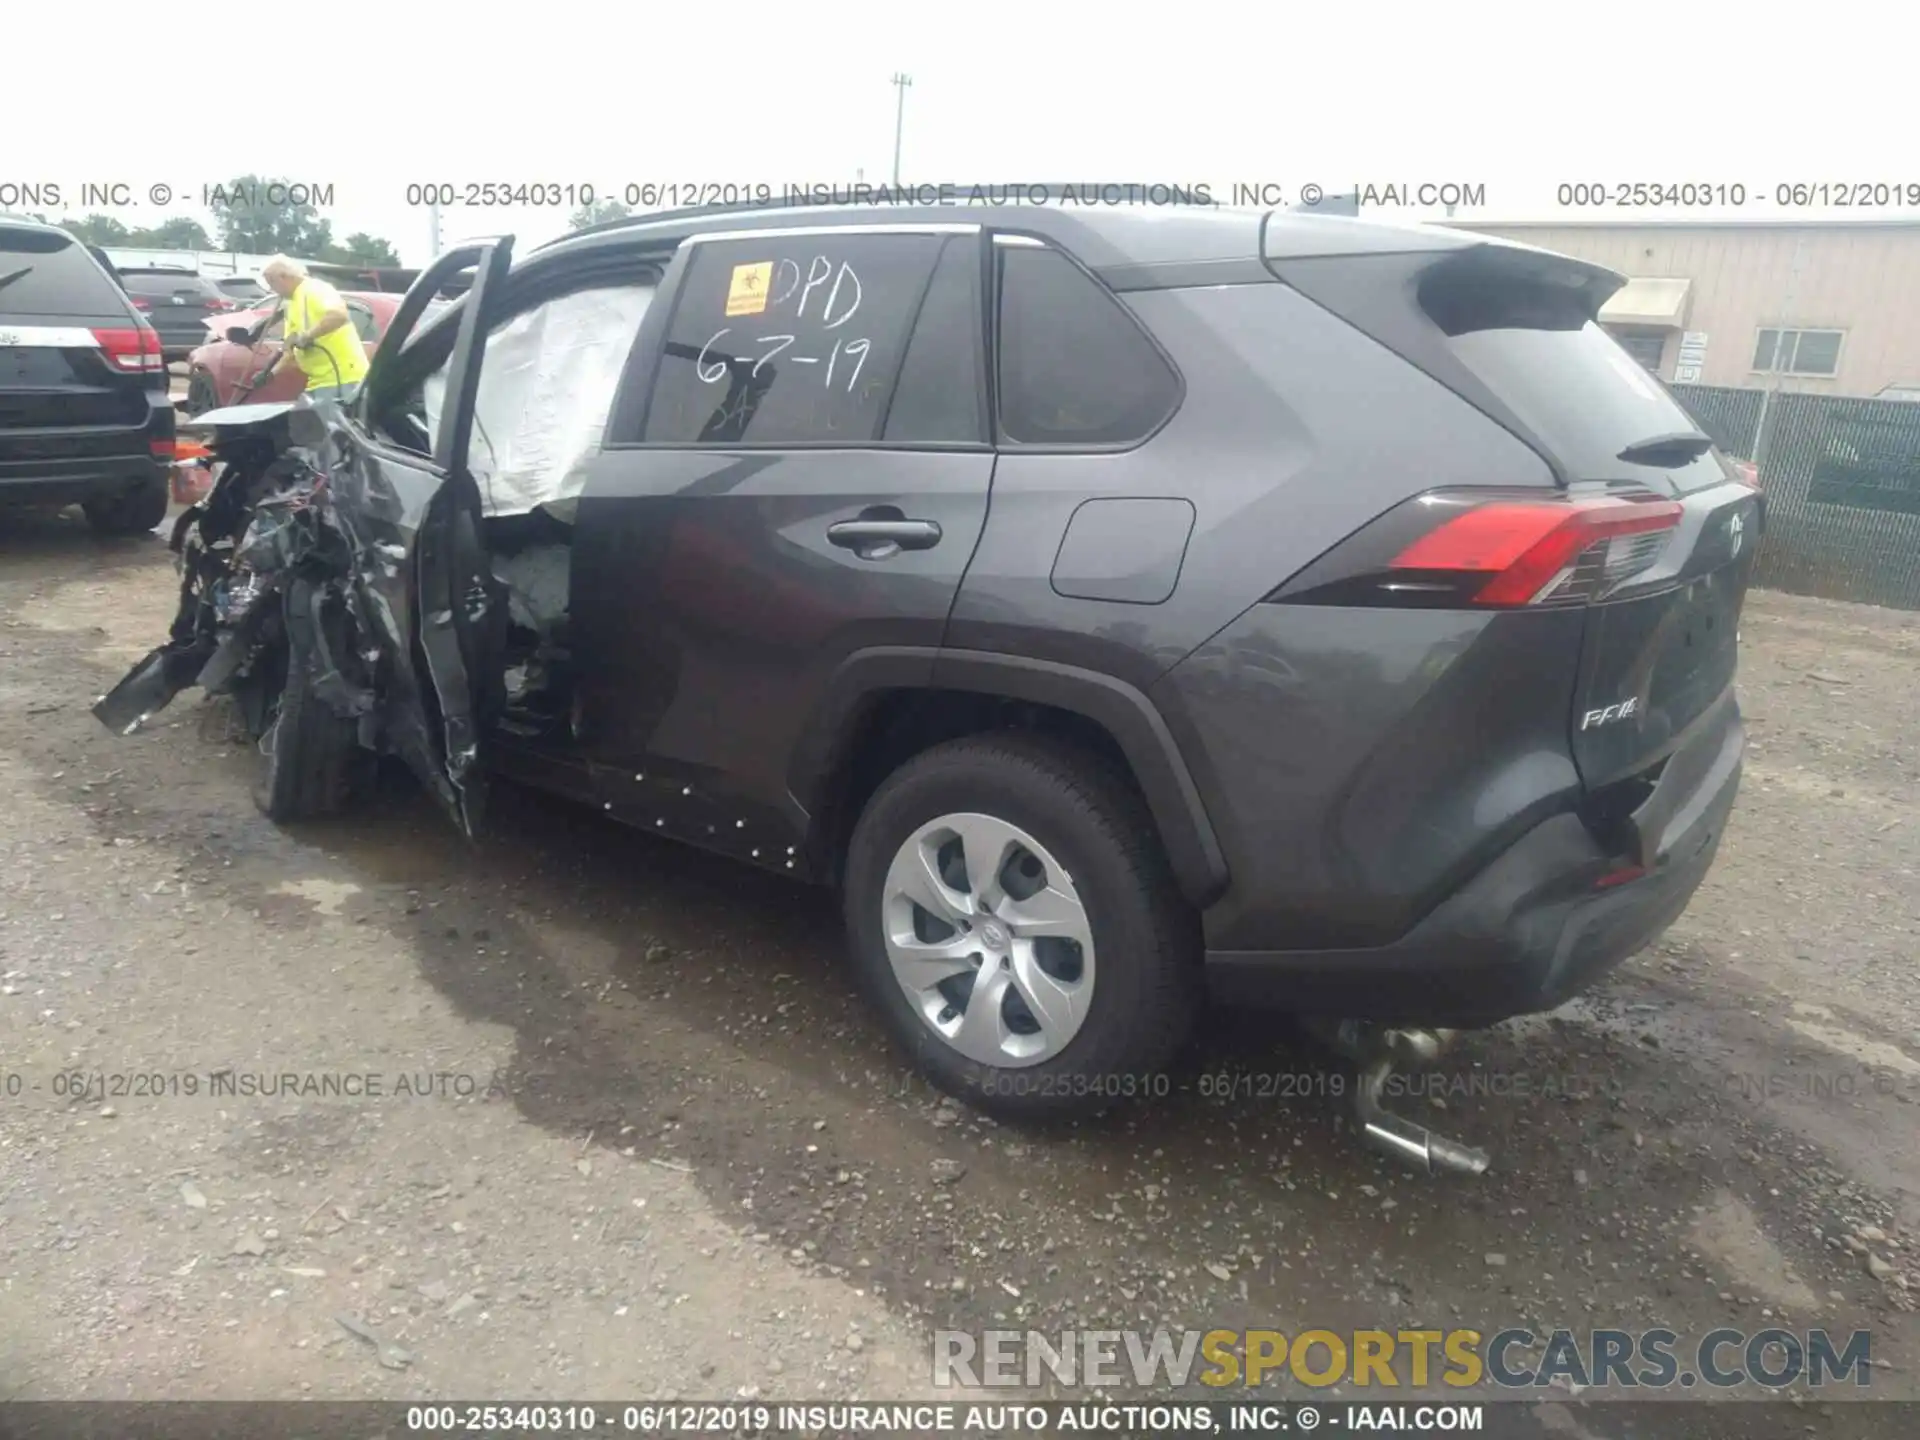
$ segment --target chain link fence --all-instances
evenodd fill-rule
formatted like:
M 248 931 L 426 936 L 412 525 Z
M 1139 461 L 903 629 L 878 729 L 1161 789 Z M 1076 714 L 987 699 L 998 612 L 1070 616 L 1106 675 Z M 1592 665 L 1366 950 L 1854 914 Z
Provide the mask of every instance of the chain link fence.
M 1920 403 L 1766 391 L 1674 383 L 1672 392 L 1727 454 L 1757 462 L 1760 485 L 1767 498 L 1767 530 L 1753 580 L 1764 588 L 1920 611 Z

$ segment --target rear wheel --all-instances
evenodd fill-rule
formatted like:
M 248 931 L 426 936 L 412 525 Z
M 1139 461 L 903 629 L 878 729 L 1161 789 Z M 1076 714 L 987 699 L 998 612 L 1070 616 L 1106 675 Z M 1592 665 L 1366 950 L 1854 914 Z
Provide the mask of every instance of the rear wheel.
M 195 416 L 218 407 L 219 402 L 211 376 L 206 371 L 196 370 L 190 375 L 184 407 L 189 416 Z
M 256 805 L 271 821 L 286 822 L 332 815 L 347 806 L 370 757 L 358 746 L 356 721 L 338 716 L 312 692 L 312 684 L 319 671 L 314 647 L 293 632 L 284 640 L 284 681 L 276 701 L 271 701 L 259 745 L 263 763 L 253 791 Z M 296 582 L 287 595 L 287 606 L 310 605 L 311 588 L 304 582 Z
M 92 528 L 99 533 L 109 535 L 131 535 L 153 530 L 164 520 L 170 501 L 169 485 L 165 475 L 143 482 L 133 489 L 108 497 L 101 497 L 84 502 L 82 508 Z
M 863 812 L 849 848 L 844 906 L 856 965 L 895 1036 L 934 1084 L 984 1108 L 1014 1117 L 1063 1116 L 1097 1111 L 1117 1101 L 1167 1093 L 1166 1068 L 1190 1032 L 1201 998 L 1198 919 L 1179 896 L 1146 808 L 1123 776 L 1085 752 L 1035 736 L 992 736 L 953 741 L 915 757 L 886 781 Z

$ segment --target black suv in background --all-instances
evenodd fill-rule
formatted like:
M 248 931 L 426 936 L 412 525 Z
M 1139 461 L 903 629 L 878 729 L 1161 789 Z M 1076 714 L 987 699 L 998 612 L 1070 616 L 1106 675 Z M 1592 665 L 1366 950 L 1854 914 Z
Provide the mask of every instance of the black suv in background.
M 469 828 L 490 772 L 569 795 L 639 828 L 841 890 L 853 962 L 898 1039 L 943 1087 L 1011 1112 L 1087 1109 L 1152 1086 L 1209 991 L 1326 1019 L 1464 1027 L 1558 1006 L 1657 935 L 1685 906 L 1713 860 L 1737 787 L 1744 736 L 1733 689 L 1737 629 L 1760 522 L 1759 502 L 1676 403 L 1594 321 L 1622 277 L 1567 257 L 1445 229 L 1206 209 L 933 205 L 653 215 L 571 235 L 509 265 L 509 241 L 464 246 L 437 259 L 401 305 L 356 402 L 225 411 L 236 432 L 276 416 L 278 459 L 234 463 L 195 523 L 204 583 L 163 646 L 95 709 L 115 729 L 133 728 L 197 675 L 269 685 L 262 804 L 278 819 L 338 805 L 364 749 L 401 754 Z M 278 587 L 262 630 L 222 641 L 234 605 Z M 443 315 L 422 319 L 430 295 L 470 266 L 474 287 Z
M 210 316 L 236 311 L 242 306 L 213 280 L 197 272 L 179 268 L 119 266 L 116 274 L 135 306 L 147 316 L 161 338 L 166 361 L 180 360 L 213 337 L 205 322 Z
M 160 337 L 86 246 L 58 228 L 30 221 L 0 218 L 0 504 L 81 504 L 94 528 L 107 533 L 135 533 L 155 527 L 166 515 L 174 440 L 174 419 Z

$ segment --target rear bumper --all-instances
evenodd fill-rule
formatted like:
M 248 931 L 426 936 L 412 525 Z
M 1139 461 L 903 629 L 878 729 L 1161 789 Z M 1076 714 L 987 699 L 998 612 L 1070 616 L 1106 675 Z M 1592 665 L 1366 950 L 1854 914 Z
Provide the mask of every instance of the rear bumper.
M 1375 949 L 1207 952 L 1208 981 L 1215 999 L 1315 1015 L 1403 1024 L 1477 1026 L 1554 1008 L 1589 987 L 1660 934 L 1683 912 L 1713 862 L 1738 789 L 1744 734 L 1730 695 L 1724 710 L 1669 763 L 1673 784 L 1655 791 L 1641 833 L 1660 847 L 1645 875 L 1607 888 L 1596 888 L 1596 880 L 1634 857 L 1608 855 L 1577 815 L 1562 813 L 1539 824 L 1400 938 Z
M 148 397 L 149 415 L 144 426 L 11 431 L 0 435 L 0 504 L 69 504 L 117 494 L 151 483 L 167 484 L 171 466 L 169 458 L 155 453 L 156 445 L 170 445 L 176 432 L 173 407 L 162 391 L 151 391 Z
M 0 462 L 0 505 L 70 504 L 121 493 L 148 484 L 168 484 L 170 465 L 150 454 L 41 460 L 29 462 Z

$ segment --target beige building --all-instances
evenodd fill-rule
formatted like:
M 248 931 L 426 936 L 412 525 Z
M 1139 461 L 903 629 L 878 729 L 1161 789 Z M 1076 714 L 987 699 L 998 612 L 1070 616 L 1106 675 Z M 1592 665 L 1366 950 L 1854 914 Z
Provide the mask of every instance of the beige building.
M 1668 381 L 1863 396 L 1920 388 L 1920 221 L 1893 222 L 1503 223 L 1454 221 L 1452 226 L 1498 235 L 1599 263 L 1630 278 L 1602 311 L 1600 321 L 1644 364 Z

